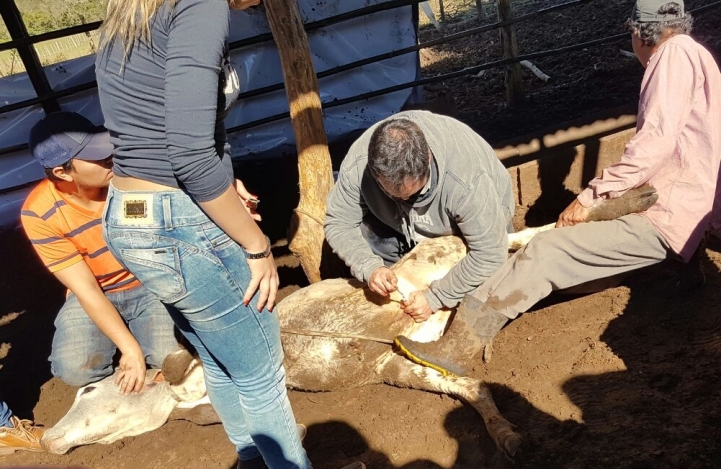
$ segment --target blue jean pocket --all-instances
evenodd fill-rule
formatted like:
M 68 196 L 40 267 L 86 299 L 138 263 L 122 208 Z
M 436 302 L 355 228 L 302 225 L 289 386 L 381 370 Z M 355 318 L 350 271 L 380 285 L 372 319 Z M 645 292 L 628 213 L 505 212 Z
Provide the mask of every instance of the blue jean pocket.
M 141 282 L 147 289 L 153 293 L 162 301 L 166 303 L 173 303 L 186 294 L 186 286 L 180 268 L 180 260 L 177 246 L 137 249 L 126 248 L 120 250 L 121 257 L 128 268 Z

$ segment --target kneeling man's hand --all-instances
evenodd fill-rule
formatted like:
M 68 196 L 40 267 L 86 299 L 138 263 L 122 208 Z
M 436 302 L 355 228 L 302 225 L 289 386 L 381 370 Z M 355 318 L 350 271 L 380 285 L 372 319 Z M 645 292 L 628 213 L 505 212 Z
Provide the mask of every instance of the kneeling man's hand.
M 146 369 L 144 356 L 138 345 L 137 350 L 132 350 L 121 354 L 119 362 L 119 368 L 115 378 L 115 383 L 123 394 L 138 393 L 143 389 Z
M 404 312 L 413 318 L 416 323 L 427 321 L 433 312 L 424 296 L 422 291 L 413 291 L 403 303 L 403 308 Z
M 387 267 L 383 266 L 374 270 L 371 274 L 368 283 L 369 288 L 374 292 L 382 296 L 387 296 L 392 292 L 397 291 L 397 278 L 392 270 Z

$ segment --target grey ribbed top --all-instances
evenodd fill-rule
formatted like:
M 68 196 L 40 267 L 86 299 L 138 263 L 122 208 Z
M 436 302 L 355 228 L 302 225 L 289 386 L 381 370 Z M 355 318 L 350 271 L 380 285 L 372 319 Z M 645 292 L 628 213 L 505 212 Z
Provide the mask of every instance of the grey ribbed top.
M 198 201 L 212 200 L 223 192 L 233 180 L 233 171 L 222 118 L 225 110 L 233 102 L 238 90 L 226 90 L 227 56 L 227 37 L 229 29 L 229 8 L 226 0 L 178 0 L 173 9 L 166 3 L 159 9 L 152 21 L 151 44 L 138 41 L 123 65 L 123 46 L 117 42 L 100 51 L 96 59 L 96 72 L 101 106 L 115 151 L 114 174 L 134 177 L 186 190 Z

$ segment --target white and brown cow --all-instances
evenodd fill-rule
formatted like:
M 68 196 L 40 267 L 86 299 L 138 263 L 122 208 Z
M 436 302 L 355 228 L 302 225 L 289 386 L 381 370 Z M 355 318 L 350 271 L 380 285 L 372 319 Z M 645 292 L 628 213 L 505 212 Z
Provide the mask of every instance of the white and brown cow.
M 520 446 L 521 438 L 512 425 L 500 414 L 485 383 L 472 377 L 445 375 L 434 369 L 415 364 L 398 354 L 390 344 L 398 334 L 420 342 L 434 341 L 443 335 L 452 316 L 452 310 L 440 310 L 424 323 L 416 323 L 400 309 L 400 301 L 410 292 L 427 288 L 430 283 L 441 278 L 466 255 L 465 245 L 458 237 L 442 237 L 423 241 L 392 268 L 398 278 L 399 290 L 388 297 L 377 296 L 359 281 L 344 279 L 325 280 L 298 290 L 281 301 L 276 308 L 280 318 L 288 387 L 310 391 L 330 391 L 380 383 L 456 396 L 475 408 L 483 419 L 489 434 L 501 452 L 511 459 Z M 165 381 L 155 381 L 157 371 L 149 371 L 143 391 L 134 395 L 122 395 L 114 384 L 112 376 L 80 389 L 70 410 L 55 426 L 45 432 L 42 442 L 49 452 L 61 454 L 76 446 L 93 443 L 109 443 L 126 436 L 136 435 L 158 428 L 170 418 L 184 418 L 202 424 L 219 421 L 207 402 L 197 400 L 206 396 L 201 364 L 187 354 L 170 355 L 164 365 Z M 617 215 L 644 210 L 656 201 L 655 190 L 643 188 L 592 211 L 591 218 L 595 220 L 613 218 Z M 454 362 L 469 369 L 480 362 L 480 352 L 461 333 L 449 337 L 456 342 Z M 529 229 L 509 236 L 509 250 L 514 250 L 528 242 L 533 234 L 553 227 L 549 225 L 538 229 Z
M 298 290 L 281 301 L 276 307 L 284 333 L 282 338 L 288 387 L 311 391 L 330 391 L 380 383 L 454 395 L 467 402 L 479 412 L 498 447 L 510 457 L 515 453 L 521 441 L 513 426 L 500 415 L 485 384 L 474 378 L 445 376 L 435 370 L 414 364 L 396 353 L 390 343 L 396 335 L 403 334 L 418 341 L 433 341 L 441 336 L 451 314 L 451 310 L 442 310 L 423 323 L 416 323 L 400 309 L 401 293 L 396 292 L 389 298 L 380 297 L 355 280 L 334 279 L 323 281 Z M 200 363 L 195 359 L 190 364 L 181 357 L 172 356 L 165 362 L 173 365 L 164 373 L 168 381 L 154 381 L 158 372 L 148 371 L 144 388 L 139 394 L 123 395 L 114 384 L 112 376 L 79 389 L 71 410 L 54 426 L 46 431 L 42 441 L 49 452 L 61 454 L 76 446 L 93 443 L 109 443 L 126 436 L 136 435 L 161 427 L 175 411 L 177 417 L 204 423 L 214 418 L 181 417 L 179 407 L 186 407 L 206 395 Z M 467 252 L 463 243 L 457 236 L 425 240 L 392 268 L 399 279 L 400 290 L 407 293 L 427 287 L 431 282 L 444 276 Z M 207 412 L 209 405 L 194 408 L 195 414 Z

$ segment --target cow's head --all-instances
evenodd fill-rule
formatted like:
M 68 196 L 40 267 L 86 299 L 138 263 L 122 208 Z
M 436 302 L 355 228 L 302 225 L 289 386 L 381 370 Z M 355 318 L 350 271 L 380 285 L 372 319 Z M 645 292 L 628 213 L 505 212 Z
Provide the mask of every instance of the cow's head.
M 41 442 L 48 452 L 56 454 L 64 454 L 73 447 L 95 443 L 110 443 L 127 436 L 134 436 L 156 429 L 165 423 L 173 410 L 180 402 L 193 402 L 202 398 L 206 395 L 202 366 L 196 359 L 189 364 L 182 381 L 172 385 L 163 379 L 158 380 L 160 370 L 147 370 L 144 386 L 140 393 L 124 395 L 114 383 L 114 375 L 79 389 L 72 406 L 66 415 L 54 426 L 45 432 Z

